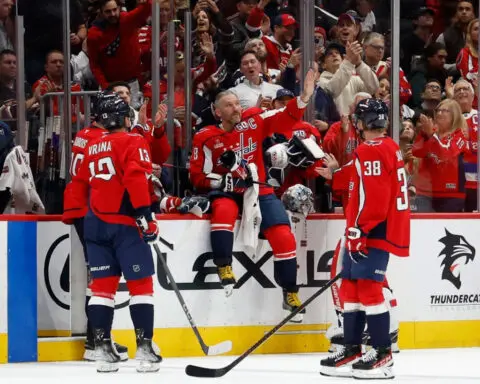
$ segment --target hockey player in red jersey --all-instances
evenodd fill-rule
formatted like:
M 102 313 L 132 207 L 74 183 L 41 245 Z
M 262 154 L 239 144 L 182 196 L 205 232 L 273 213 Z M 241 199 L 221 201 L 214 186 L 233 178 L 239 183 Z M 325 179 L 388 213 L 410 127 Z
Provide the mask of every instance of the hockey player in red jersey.
M 339 376 L 363 379 L 387 379 L 395 377 L 392 370 L 393 364 L 389 331 L 389 313 L 382 291 L 390 252 L 398 256 L 409 256 L 410 231 L 407 180 L 400 148 L 391 138 L 385 136 L 388 125 L 388 108 L 381 100 L 367 99 L 362 113 L 357 116 L 358 120 L 357 124 L 365 140 L 355 151 L 350 177 L 350 195 L 347 207 L 346 254 L 343 259 L 341 292 L 344 302 L 344 336 L 345 346 L 329 357 L 321 361 L 321 374 L 329 376 Z M 372 348 L 362 356 L 361 348 L 363 332 L 366 322 L 371 336 Z
M 278 284 L 282 287 L 284 294 L 283 308 L 287 310 L 292 310 L 300 305 L 296 280 L 296 245 L 294 236 L 290 229 L 289 220 L 281 201 L 276 198 L 271 187 L 260 185 L 258 200 L 246 201 L 244 192 L 253 186 L 252 179 L 254 173 L 258 173 L 258 182 L 265 182 L 262 141 L 275 132 L 288 134 L 295 123 L 300 120 L 314 89 L 314 80 L 313 71 L 309 71 L 305 79 L 303 92 L 300 97 L 290 101 L 284 109 L 264 112 L 258 108 L 250 108 L 243 112 L 236 95 L 229 91 L 218 94 L 215 104 L 215 112 L 221 122 L 220 126 L 207 126 L 194 135 L 192 155 L 190 161 L 190 179 L 198 191 L 209 192 L 212 210 L 211 225 L 211 240 L 214 262 L 217 267 L 220 280 L 227 296 L 231 295 L 236 280 L 232 270 L 232 254 L 234 235 L 233 228 L 243 202 L 243 219 L 248 221 L 255 215 L 258 220 L 251 220 L 251 230 L 246 232 L 253 240 L 257 237 L 259 228 L 272 247 L 274 258 L 275 277 Z M 252 210 L 252 215 L 244 215 L 247 208 Z M 261 220 L 260 229 L 257 224 Z M 250 171 L 253 175 L 247 176 Z
M 108 133 L 98 121 L 93 121 L 91 125 L 83 129 L 76 134 L 72 147 L 72 156 L 70 168 L 70 174 L 72 181 L 78 177 L 78 172 L 85 156 L 85 150 L 90 142 Z M 73 224 L 84 250 L 84 256 L 88 267 L 88 261 L 87 252 L 84 239 L 84 218 L 87 212 L 88 208 L 82 201 L 76 201 L 74 197 L 70 192 L 72 185 L 70 182 L 65 188 L 64 197 L 64 205 L 65 209 L 62 218 L 63 223 Z M 88 285 L 86 293 L 85 310 L 87 317 L 87 334 L 85 344 L 84 360 L 91 361 L 95 361 L 94 338 L 93 331 L 88 316 L 88 306 L 91 295 L 91 290 Z M 92 114 L 95 120 L 102 111 L 98 111 L 98 106 L 103 104 L 105 99 L 116 97 L 112 94 L 104 93 L 99 93 L 94 99 L 92 105 Z M 128 360 L 128 348 L 115 343 L 115 346 L 120 356 L 122 361 Z
M 99 372 L 117 372 L 120 359 L 111 339 L 111 331 L 114 309 L 114 299 L 121 275 L 125 277 L 130 294 L 130 312 L 136 335 L 137 347 L 136 358 L 139 362 L 137 372 L 157 372 L 162 358 L 156 351 L 153 341 L 153 280 L 154 268 L 151 250 L 148 244 L 158 239 L 158 227 L 151 210 L 151 197 L 149 180 L 152 170 L 150 149 L 145 139 L 137 134 L 128 133 L 129 122 L 129 105 L 118 97 L 105 99 L 98 108 L 103 112 L 99 117 L 99 122 L 109 133 L 89 143 L 85 150 L 85 157 L 81 165 L 76 178 L 72 180 L 70 192 L 76 199 L 89 207 L 84 220 L 84 233 L 92 280 L 90 287 L 93 293 L 88 305 L 89 319 L 93 327 L 97 368 Z

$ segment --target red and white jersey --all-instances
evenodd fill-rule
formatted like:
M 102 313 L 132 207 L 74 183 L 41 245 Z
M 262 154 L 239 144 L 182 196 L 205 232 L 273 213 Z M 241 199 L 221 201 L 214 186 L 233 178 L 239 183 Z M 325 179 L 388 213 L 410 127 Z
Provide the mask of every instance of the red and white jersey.
M 268 69 L 280 69 L 280 65 L 282 62 L 286 65 L 293 51 L 292 47 L 288 42 L 284 47 L 272 36 L 261 36 L 262 40 L 266 46 L 267 56 L 266 63 Z M 263 9 L 256 7 L 255 6 L 250 13 L 246 23 L 246 28 L 253 32 L 260 30 L 262 21 L 265 14 Z
M 468 149 L 464 155 L 465 177 L 466 181 L 465 188 L 470 189 L 477 189 L 477 176 L 478 172 L 477 168 L 478 134 L 478 111 L 473 108 L 470 112 L 463 115 L 468 125 L 468 131 L 469 135 L 468 144 Z
M 136 209 L 152 206 L 150 177 L 152 170 L 150 150 L 147 142 L 141 135 L 124 132 L 119 132 L 108 134 L 91 141 L 85 149 L 85 157 L 77 176 L 71 183 L 70 192 L 73 196 L 75 201 L 81 201 L 86 206 L 89 199 L 89 209 L 99 218 L 108 223 L 136 226 L 134 217 Z
M 352 123 L 349 120 L 349 127 L 348 132 L 344 132 L 342 128 L 342 122 L 338 121 L 331 125 L 324 138 L 323 143 L 324 150 L 328 153 L 333 154 L 339 163 L 340 167 L 352 160 L 354 152 L 360 143 L 360 139 Z
M 367 246 L 384 250 L 399 256 L 409 256 L 410 236 L 410 214 L 406 174 L 402 154 L 398 144 L 388 137 L 382 137 L 367 141 L 359 145 L 354 154 L 353 165 L 348 168 L 352 169 L 349 188 L 350 192 L 346 213 L 347 227 L 357 227 L 367 234 Z
M 230 171 L 221 165 L 220 157 L 226 150 L 232 150 L 240 154 L 246 163 L 252 163 L 257 164 L 259 181 L 265 182 L 266 178 L 262 144 L 264 139 L 274 133 L 279 133 L 290 137 L 293 126 L 303 117 L 305 107 L 298 97 L 288 103 L 286 107 L 281 110 L 275 110 L 264 112 L 259 108 L 250 108 L 243 112 L 241 122 L 237 124 L 230 133 L 217 126 L 208 126 L 200 130 L 194 137 L 192 154 L 190 162 L 190 178 L 194 186 L 200 191 L 207 191 L 211 189 L 210 181 L 206 176 L 211 173 L 226 174 Z M 259 194 L 267 194 L 272 193 L 272 189 L 261 185 Z
M 474 80 L 477 78 L 478 70 L 478 57 L 475 57 L 471 52 L 469 47 L 464 47 L 459 53 L 457 57 L 456 65 L 462 77 L 468 81 L 473 85 Z M 476 93 L 475 94 L 474 102 L 473 104 L 474 108 L 478 108 L 478 101 Z
M 72 157 L 69 171 L 72 181 L 76 180 L 81 165 L 85 156 L 85 150 L 90 142 L 108 133 L 107 129 L 91 126 L 81 130 L 76 135 L 72 147 Z M 87 212 L 87 207 L 84 203 L 83 199 L 78 200 L 75 199 L 75 195 L 71 193 L 71 182 L 66 187 L 64 193 L 64 211 L 62 219 L 66 222 L 71 222 L 71 220 L 84 217 Z
M 400 68 L 399 72 L 400 96 L 400 105 L 404 105 L 408 102 L 412 95 L 412 89 L 410 84 L 402 68 Z M 377 77 L 381 75 L 385 70 L 387 66 L 387 63 L 381 60 L 377 65 L 372 67 L 372 70 L 376 73 Z
M 421 131 L 416 138 L 412 150 L 412 155 L 421 159 L 419 169 L 414 181 L 416 189 L 417 195 L 426 196 L 436 198 L 465 198 L 465 172 L 463 159 L 461 157 L 468 149 L 467 143 L 461 129 L 457 129 L 452 133 L 441 138 L 435 133 L 430 137 L 425 136 Z

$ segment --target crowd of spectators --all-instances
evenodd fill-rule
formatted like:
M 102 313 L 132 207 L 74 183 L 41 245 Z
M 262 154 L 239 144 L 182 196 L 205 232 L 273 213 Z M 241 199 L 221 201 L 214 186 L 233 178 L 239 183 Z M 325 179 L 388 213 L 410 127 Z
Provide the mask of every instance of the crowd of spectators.
M 175 164 L 187 168 L 189 151 L 186 147 L 184 127 L 187 119 L 191 120 L 195 131 L 206 125 L 218 123 L 211 106 L 218 92 L 229 89 L 237 95 L 243 108 L 258 107 L 268 110 L 282 108 L 288 100 L 299 94 L 303 55 L 300 48 L 299 33 L 300 0 L 208 0 L 176 1 L 172 10 L 169 0 L 156 0 L 160 8 L 160 58 L 157 68 L 152 68 L 151 0 L 70 0 L 71 58 L 65 58 L 62 52 L 62 0 L 10 0 L 0 0 L 0 118 L 8 121 L 15 130 L 16 109 L 16 76 L 15 13 L 23 15 L 25 28 L 25 78 L 26 110 L 31 133 L 38 129 L 39 104 L 46 93 L 63 91 L 63 68 L 70 64 L 72 71 L 72 91 L 94 91 L 110 87 L 131 103 L 133 120 L 150 116 L 152 95 L 157 91 L 161 104 L 173 97 L 175 130 L 172 146 Z M 457 212 L 477 210 L 477 91 L 479 19 L 476 13 L 479 1 L 437 0 L 401 0 L 400 73 L 391 74 L 391 56 L 390 1 L 370 0 L 316 0 L 315 14 L 315 62 L 311 64 L 316 74 L 317 84 L 313 98 L 314 110 L 313 119 L 308 122 L 317 133 L 324 150 L 334 155 L 341 166 L 350 160 L 361 139 L 356 132 L 353 111 L 360 100 L 370 97 L 380 98 L 389 104 L 391 99 L 391 75 L 400 77 L 400 116 L 389 116 L 401 124 L 400 143 L 407 169 L 412 210 L 422 212 Z M 55 156 L 55 138 L 32 134 L 29 144 L 35 174 L 45 170 L 40 163 L 60 168 L 61 158 Z M 331 204 L 329 185 L 320 176 L 303 182 L 315 187 L 317 211 L 332 212 L 341 205 L 341 196 L 334 196 Z M 185 58 L 184 49 L 186 38 L 192 41 L 192 116 L 185 116 Z M 175 19 L 175 73 L 167 79 L 167 22 Z M 72 97 L 72 120 L 87 124 L 82 98 Z M 193 28 L 191 36 L 185 36 L 185 10 L 191 9 Z M 187 171 L 180 172 L 181 194 L 189 189 Z M 49 105 L 51 117 L 60 115 L 57 99 Z M 161 84 L 152 84 L 152 71 L 159 71 Z M 62 126 L 59 121 L 51 130 L 61 137 Z M 174 82 L 174 95 L 168 95 L 167 81 Z

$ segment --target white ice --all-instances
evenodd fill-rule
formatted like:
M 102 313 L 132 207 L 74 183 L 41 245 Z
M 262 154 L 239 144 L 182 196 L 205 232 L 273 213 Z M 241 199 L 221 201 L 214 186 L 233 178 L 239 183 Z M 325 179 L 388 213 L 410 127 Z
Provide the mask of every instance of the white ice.
M 93 363 L 76 362 L 52 363 L 12 364 L 0 365 L 0 383 L 11 384 L 27 383 L 32 384 L 169 384 L 211 383 L 227 384 L 313 384 L 354 382 L 353 379 L 330 378 L 319 375 L 319 359 L 327 354 L 298 354 L 294 355 L 253 355 L 248 357 L 235 368 L 223 377 L 214 379 L 199 379 L 186 376 L 184 369 L 187 364 L 194 364 L 209 367 L 221 367 L 232 361 L 235 357 L 169 358 L 164 360 L 160 372 L 153 374 L 136 374 L 134 360 L 123 364 L 118 373 L 110 374 L 97 374 Z M 463 349 L 405 350 L 394 356 L 396 378 L 385 382 L 456 384 L 480 383 L 480 348 Z

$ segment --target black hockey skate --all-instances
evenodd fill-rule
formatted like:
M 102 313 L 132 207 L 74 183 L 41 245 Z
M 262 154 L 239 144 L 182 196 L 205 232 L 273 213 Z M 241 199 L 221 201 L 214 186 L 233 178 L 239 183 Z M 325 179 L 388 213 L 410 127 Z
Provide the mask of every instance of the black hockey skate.
M 298 296 L 298 292 L 288 292 L 285 290 L 283 290 L 283 301 L 282 306 L 285 311 L 292 312 L 302 304 Z M 302 311 L 301 311 L 290 320 L 290 322 L 295 323 L 302 323 L 303 319 L 303 315 L 307 312 L 304 308 Z
M 217 270 L 220 280 L 221 284 L 224 289 L 226 297 L 228 297 L 232 295 L 234 286 L 236 282 L 235 276 L 234 276 L 232 268 L 230 265 L 225 265 L 227 266 L 218 267 Z
M 398 344 L 398 339 L 399 331 L 397 328 L 397 330 L 390 333 L 391 345 L 391 349 L 392 353 L 399 353 L 400 351 Z M 363 334 L 362 337 L 362 344 L 367 347 L 364 351 L 364 352 L 371 347 L 371 339 L 367 329 Z
M 392 353 L 390 347 L 381 347 L 379 348 L 373 348 L 363 355 L 362 359 L 352 365 L 352 377 L 359 379 L 394 379 Z
M 324 359 L 320 361 L 321 368 L 320 370 L 320 374 L 325 376 L 344 377 L 352 377 L 352 365 L 358 361 L 362 358 L 361 347 L 357 345 L 350 345 L 342 346 L 340 345 L 335 353 Z
M 91 339 L 87 338 L 85 342 L 84 349 L 85 347 L 83 358 L 85 361 L 94 362 L 95 360 L 95 344 L 93 339 Z M 114 346 L 119 355 L 122 362 L 128 361 L 129 358 L 128 353 L 128 348 L 125 346 L 118 344 L 114 342 Z
M 137 372 L 143 373 L 150 372 L 157 372 L 160 368 L 160 364 L 163 360 L 160 355 L 160 351 L 158 347 L 151 339 L 144 338 L 144 329 L 136 329 L 135 331 L 136 335 L 137 349 L 135 357 L 138 363 L 136 368 Z
M 97 368 L 97 372 L 105 373 L 108 372 L 117 372 L 119 368 L 120 357 L 113 344 L 111 339 L 109 337 L 108 339 L 104 338 L 104 333 L 105 333 L 103 329 L 94 329 L 95 339 L 95 360 Z

